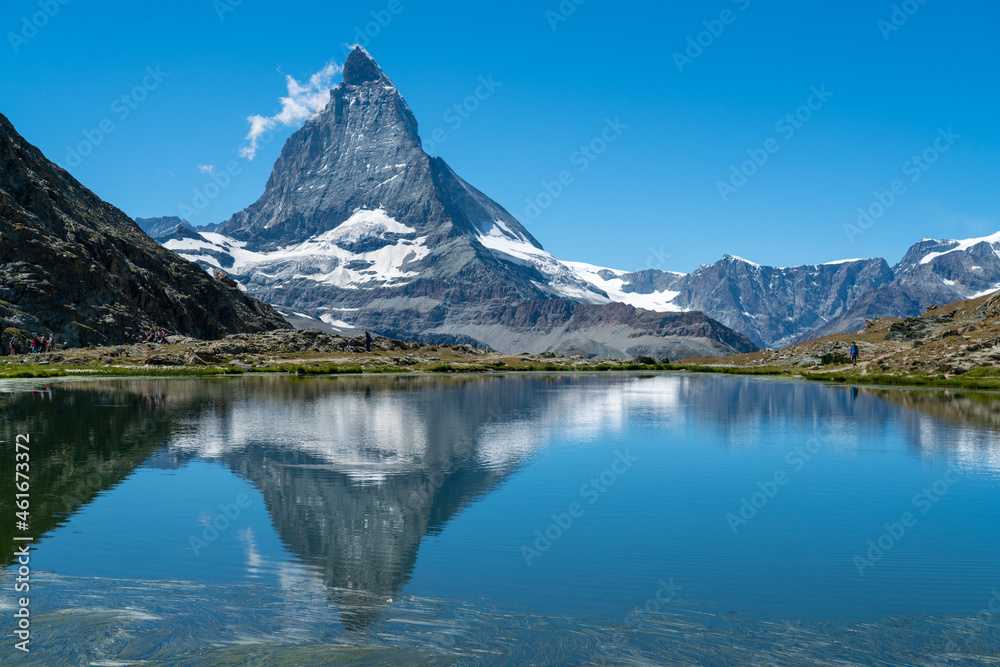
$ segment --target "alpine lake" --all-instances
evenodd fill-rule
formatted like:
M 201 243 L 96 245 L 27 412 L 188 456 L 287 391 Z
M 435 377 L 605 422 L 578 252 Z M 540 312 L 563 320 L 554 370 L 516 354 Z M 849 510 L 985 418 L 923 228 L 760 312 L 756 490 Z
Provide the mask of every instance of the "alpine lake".
M 0 459 L 0 586 L 0 665 L 691 665 L 998 664 L 1000 658 L 1000 394 L 823 385 L 791 380 L 667 373 L 377 377 L 11 380 L 0 383 L 2 455 Z

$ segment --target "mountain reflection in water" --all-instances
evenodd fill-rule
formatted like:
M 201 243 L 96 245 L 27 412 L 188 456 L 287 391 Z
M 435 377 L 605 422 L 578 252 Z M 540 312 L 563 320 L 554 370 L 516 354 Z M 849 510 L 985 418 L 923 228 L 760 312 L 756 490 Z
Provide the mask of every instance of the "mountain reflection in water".
M 985 393 L 838 387 L 787 381 L 676 375 L 662 376 L 501 376 L 317 378 L 253 377 L 236 379 L 102 380 L 45 383 L 9 382 L 0 386 L 1 439 L 10 450 L 17 433 L 31 433 L 32 525 L 37 545 L 101 496 L 118 487 L 140 467 L 178 471 L 198 460 L 223 466 L 259 490 L 273 529 L 312 585 L 321 587 L 346 631 L 363 633 L 383 621 L 412 578 L 421 546 L 472 505 L 497 491 L 557 437 L 583 445 L 626 429 L 639 416 L 667 433 L 679 424 L 710 423 L 716 448 L 735 451 L 752 446 L 763 432 L 785 423 L 820 423 L 842 435 L 830 446 L 849 453 L 866 447 L 851 431 L 902 429 L 912 457 L 950 458 L 987 471 L 1000 472 L 1000 396 Z M 0 457 L 0 515 L 14 516 L 13 455 Z M 0 522 L 0 561 L 13 565 L 13 521 Z

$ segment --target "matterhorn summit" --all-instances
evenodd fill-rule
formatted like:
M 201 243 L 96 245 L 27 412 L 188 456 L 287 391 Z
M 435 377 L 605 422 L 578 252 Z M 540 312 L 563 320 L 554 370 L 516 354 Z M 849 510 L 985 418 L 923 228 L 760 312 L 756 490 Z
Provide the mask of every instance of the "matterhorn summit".
M 641 295 L 642 310 L 607 291 L 608 281 L 590 274 L 600 269 L 554 259 L 508 211 L 457 175 L 442 158 L 429 156 L 422 147 L 417 120 L 394 83 L 366 50 L 358 46 L 345 60 L 342 83 L 332 90 L 329 103 L 286 141 L 260 199 L 211 232 L 185 233 L 167 239 L 164 245 L 210 269 L 223 268 L 249 292 L 291 316 L 311 315 L 339 329 L 366 329 L 390 336 L 434 342 L 465 342 L 505 352 L 561 352 L 604 357 L 717 355 L 754 349 L 750 341 L 700 313 L 670 305 L 667 291 Z

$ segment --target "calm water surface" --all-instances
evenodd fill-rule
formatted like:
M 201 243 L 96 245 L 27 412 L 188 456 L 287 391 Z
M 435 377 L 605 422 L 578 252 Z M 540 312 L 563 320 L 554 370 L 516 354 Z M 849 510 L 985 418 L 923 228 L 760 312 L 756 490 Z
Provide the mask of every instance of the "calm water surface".
M 0 608 L 0 664 L 189 664 L 988 664 L 1000 663 L 1000 395 L 823 386 L 798 382 L 703 376 L 659 375 L 77 381 L 45 384 L 12 382 L 1 385 L 0 556 L 5 567 Z M 19 432 L 31 435 L 32 652 L 24 656 L 14 649 L 14 467 L 14 439 Z

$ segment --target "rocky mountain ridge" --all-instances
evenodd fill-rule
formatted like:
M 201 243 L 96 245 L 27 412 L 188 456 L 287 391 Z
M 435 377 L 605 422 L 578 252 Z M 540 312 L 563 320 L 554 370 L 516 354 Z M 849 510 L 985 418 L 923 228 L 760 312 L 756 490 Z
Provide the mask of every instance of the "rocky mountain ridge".
M 18 134 L 8 119 L 0 114 L 0 318 L 5 329 L 4 346 L 12 335 L 22 339 L 31 334 L 53 333 L 59 342 L 71 344 L 106 344 L 137 339 L 147 327 L 159 327 L 201 338 L 218 338 L 231 333 L 260 331 L 288 326 L 273 309 L 212 276 L 151 240 L 127 215 L 97 197 Z

